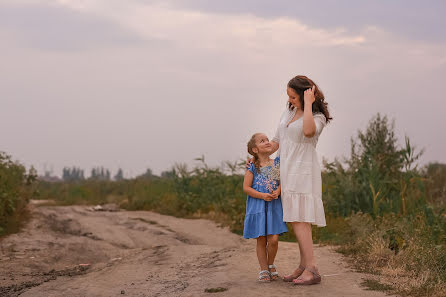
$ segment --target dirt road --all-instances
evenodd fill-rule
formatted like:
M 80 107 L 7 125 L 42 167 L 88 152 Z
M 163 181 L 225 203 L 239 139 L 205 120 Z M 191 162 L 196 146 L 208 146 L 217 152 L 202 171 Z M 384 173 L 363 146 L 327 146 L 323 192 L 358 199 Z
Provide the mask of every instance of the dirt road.
M 0 296 L 64 296 L 232 296 L 331 296 L 387 296 L 383 293 L 365 290 L 359 286 L 365 275 L 352 272 L 337 253 L 330 247 L 315 246 L 316 259 L 323 277 L 322 285 L 299 287 L 280 281 L 264 284 L 256 282 L 258 267 L 255 254 L 255 240 L 245 240 L 210 221 L 181 219 L 144 211 L 128 211 L 108 212 L 92 211 L 86 206 L 57 207 L 44 206 L 32 208 L 33 218 L 23 231 L 0 240 Z M 280 273 L 289 273 L 296 266 L 298 255 L 298 244 L 280 242 L 276 263 Z M 204 290 L 218 287 L 227 288 L 224 292 L 208 293 Z

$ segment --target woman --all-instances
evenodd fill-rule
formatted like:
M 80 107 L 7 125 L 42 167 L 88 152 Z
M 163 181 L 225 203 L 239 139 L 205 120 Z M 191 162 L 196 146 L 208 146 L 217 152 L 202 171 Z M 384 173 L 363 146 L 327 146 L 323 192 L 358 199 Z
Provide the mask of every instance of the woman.
M 280 173 L 282 202 L 283 206 L 283 220 L 291 224 L 298 240 L 300 252 L 300 265 L 292 274 L 284 277 L 284 281 L 292 282 L 296 285 L 307 285 L 320 283 L 321 279 L 314 260 L 311 224 L 321 227 L 326 226 L 322 197 L 321 172 L 317 154 L 315 149 L 319 137 L 325 125 L 332 119 L 329 114 L 323 93 L 313 81 L 305 76 L 297 76 L 290 80 L 287 86 L 288 102 L 286 111 L 282 115 L 276 134 L 272 141 L 275 150 L 279 149 L 281 164 Z

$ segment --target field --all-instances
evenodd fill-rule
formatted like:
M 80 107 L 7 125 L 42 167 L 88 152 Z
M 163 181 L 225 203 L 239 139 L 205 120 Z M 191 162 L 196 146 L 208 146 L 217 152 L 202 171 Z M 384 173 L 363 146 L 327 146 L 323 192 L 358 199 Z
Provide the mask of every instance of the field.
M 323 198 L 327 221 L 327 228 L 313 228 L 314 241 L 318 243 L 336 245 L 339 252 L 348 255 L 358 270 L 378 275 L 380 281 L 371 280 L 364 283 L 371 288 L 396 293 L 405 296 L 446 296 L 446 221 L 445 210 L 446 164 L 432 163 L 419 168 L 416 163 L 422 152 L 412 146 L 408 137 L 401 146 L 394 133 L 394 126 L 386 117 L 378 114 L 370 120 L 368 127 L 352 138 L 351 155 L 344 159 L 323 163 Z M 64 182 L 33 182 L 33 173 L 26 173 L 22 166 L 11 161 L 6 155 L 2 155 L 0 195 L 2 199 L 0 209 L 0 233 L 9 230 L 8 223 L 12 217 L 22 209 L 31 195 L 41 199 L 55 200 L 59 205 L 87 205 L 115 203 L 128 210 L 149 210 L 162 214 L 185 218 L 206 218 L 228 227 L 235 233 L 242 234 L 246 196 L 242 190 L 244 162 L 226 162 L 226 169 L 208 167 L 203 157 L 197 159 L 198 165 L 191 169 L 181 163 L 157 177 L 149 172 L 137 178 L 110 180 L 109 173 L 102 171 L 87 179 L 76 169 L 66 169 Z M 281 237 L 282 241 L 295 241 L 292 231 Z M 16 176 L 4 184 L 3 176 Z

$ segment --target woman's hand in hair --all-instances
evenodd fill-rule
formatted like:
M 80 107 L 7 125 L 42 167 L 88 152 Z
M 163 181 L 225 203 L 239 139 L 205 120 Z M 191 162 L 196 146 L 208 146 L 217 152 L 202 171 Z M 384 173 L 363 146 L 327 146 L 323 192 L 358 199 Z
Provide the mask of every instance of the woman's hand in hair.
M 308 89 L 304 91 L 304 100 L 305 106 L 312 106 L 312 105 L 315 101 L 315 87 L 313 84 L 312 88 L 308 88 Z

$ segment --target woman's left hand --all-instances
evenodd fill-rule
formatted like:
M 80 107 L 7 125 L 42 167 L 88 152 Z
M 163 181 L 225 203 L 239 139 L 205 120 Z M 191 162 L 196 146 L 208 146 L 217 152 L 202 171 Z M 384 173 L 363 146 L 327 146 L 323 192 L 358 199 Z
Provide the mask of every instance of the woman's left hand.
M 311 106 L 314 101 L 315 103 L 315 97 L 314 95 L 315 87 L 313 84 L 313 87 L 308 89 L 304 91 L 304 99 L 305 105 L 309 105 Z

